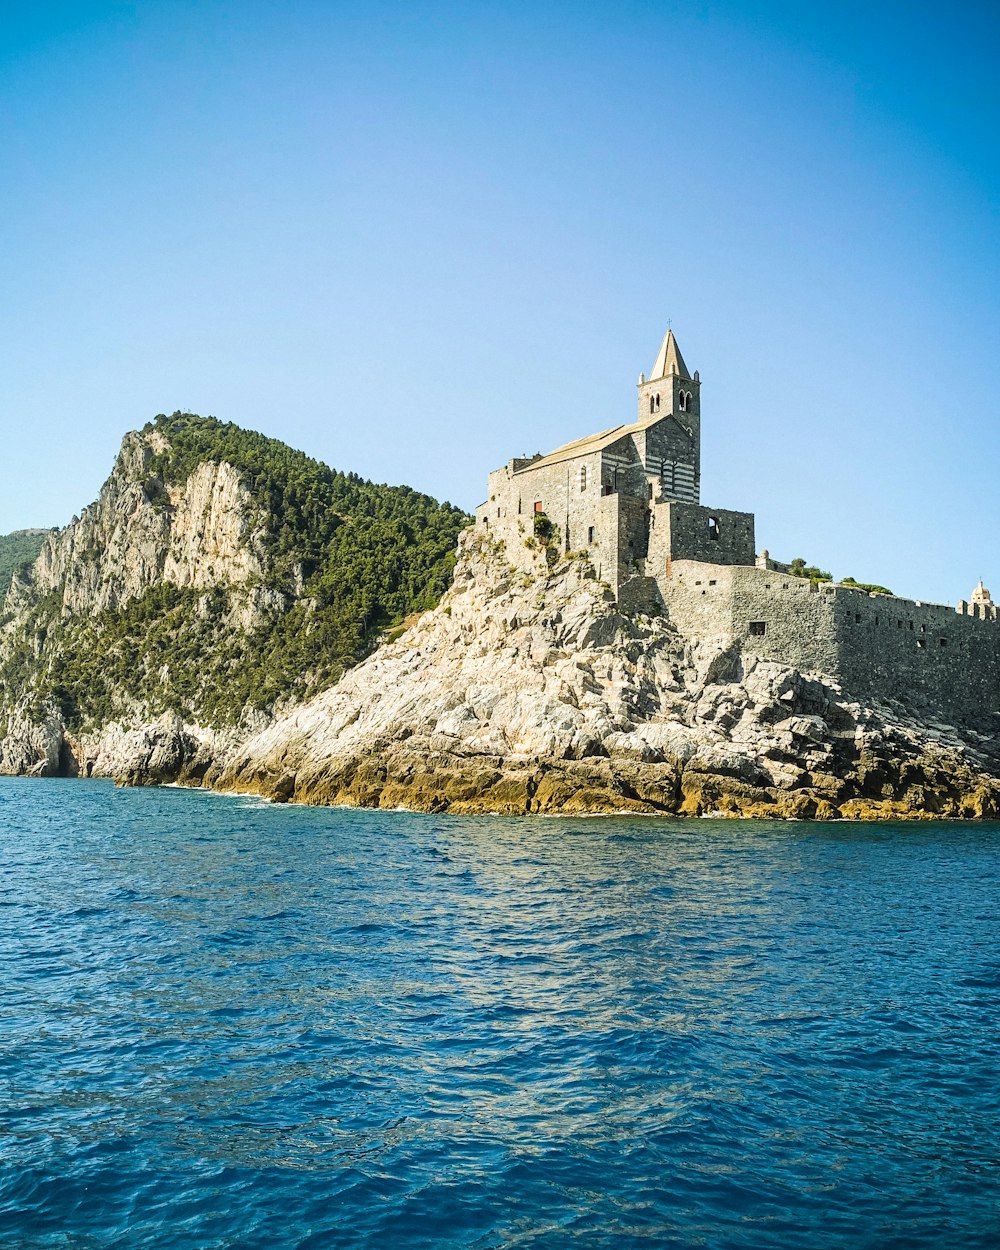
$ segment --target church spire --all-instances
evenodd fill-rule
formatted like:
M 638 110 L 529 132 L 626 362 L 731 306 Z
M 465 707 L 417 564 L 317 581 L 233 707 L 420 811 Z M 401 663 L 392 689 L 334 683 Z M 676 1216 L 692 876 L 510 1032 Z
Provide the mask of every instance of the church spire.
M 648 380 L 652 381 L 675 374 L 686 379 L 691 377 L 684 362 L 672 330 L 668 329 L 660 348 Z

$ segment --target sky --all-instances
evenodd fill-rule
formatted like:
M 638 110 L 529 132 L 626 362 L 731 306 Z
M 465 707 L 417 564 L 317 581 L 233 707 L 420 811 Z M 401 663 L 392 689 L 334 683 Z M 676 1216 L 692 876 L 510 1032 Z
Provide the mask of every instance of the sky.
M 1000 196 L 1000 8 L 994 3 L 630 3 L 350 3 L 277 0 L 49 3 L 3 6 L 0 53 L 0 530 L 66 523 L 98 494 L 124 433 L 177 408 L 216 416 L 282 439 L 340 469 L 416 488 L 471 509 L 483 498 L 487 472 L 510 459 L 636 418 L 635 379 L 650 368 L 668 321 L 702 383 L 702 502 L 757 513 L 757 546 L 931 602 L 964 598 L 981 575 L 1000 598 Z

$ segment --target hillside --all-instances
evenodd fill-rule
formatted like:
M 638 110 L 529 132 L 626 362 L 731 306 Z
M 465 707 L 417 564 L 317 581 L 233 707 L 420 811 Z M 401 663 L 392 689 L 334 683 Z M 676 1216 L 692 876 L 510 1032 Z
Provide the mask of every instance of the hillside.
M 112 722 L 134 727 L 166 714 L 203 728 L 224 729 L 324 689 L 368 652 L 384 631 L 435 603 L 450 583 L 457 537 L 468 519 L 462 511 L 404 487 L 378 485 L 330 468 L 275 440 L 196 414 L 175 413 L 126 436 L 116 464 L 97 501 L 70 525 L 47 536 L 34 568 L 14 577 L 0 616 L 1 769 L 18 771 L 37 754 L 37 726 L 58 724 L 73 741 L 94 739 Z
M 0 536 L 0 601 L 5 596 L 10 585 L 13 575 L 23 567 L 34 562 L 42 548 L 45 538 L 50 531 L 43 529 L 24 529 Z

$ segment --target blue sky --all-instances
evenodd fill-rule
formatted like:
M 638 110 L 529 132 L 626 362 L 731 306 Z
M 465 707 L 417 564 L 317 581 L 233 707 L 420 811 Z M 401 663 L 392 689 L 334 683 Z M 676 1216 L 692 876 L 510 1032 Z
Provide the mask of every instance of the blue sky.
M 704 502 L 756 511 L 758 545 L 920 598 L 947 601 L 966 594 L 981 574 L 1000 595 L 1000 404 L 1000 141 L 1000 10 L 995 5 L 646 3 L 412 4 L 152 2 L 6 6 L 0 41 L 0 450 L 0 530 L 65 522 L 97 494 L 123 434 L 162 411 L 187 408 L 265 431 L 348 471 L 411 485 L 470 508 L 481 500 L 487 471 L 514 454 L 544 449 L 634 416 L 636 375 L 650 366 L 668 319 L 702 384 Z

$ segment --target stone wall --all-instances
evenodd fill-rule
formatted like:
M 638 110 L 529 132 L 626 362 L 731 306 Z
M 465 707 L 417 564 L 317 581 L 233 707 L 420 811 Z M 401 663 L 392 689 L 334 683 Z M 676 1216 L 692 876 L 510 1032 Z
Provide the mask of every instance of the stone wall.
M 512 472 L 509 465 L 490 474 L 488 481 L 488 498 L 477 510 L 477 523 L 486 526 L 494 538 L 504 540 L 512 563 L 524 563 L 517 553 L 525 551 L 525 540 L 533 535 L 536 507 L 550 519 L 557 532 L 553 541 L 559 551 L 581 549 L 597 542 L 606 528 L 610 531 L 603 504 L 601 484 L 601 453 L 597 451 L 523 473 Z M 582 482 L 581 469 L 586 469 L 586 486 Z
M 646 476 L 658 479 L 662 493 L 687 502 L 697 503 L 700 495 L 700 455 L 697 437 L 686 428 L 687 413 L 680 420 L 668 419 L 635 436 Z
M 661 499 L 653 506 L 648 559 L 646 571 L 654 576 L 670 576 L 672 562 L 680 560 L 695 560 L 718 565 L 753 565 L 755 560 L 754 516 L 750 514 Z
M 993 729 L 1000 727 L 1000 621 L 962 615 L 943 605 L 932 605 L 809 581 L 755 568 L 721 566 L 691 561 L 674 561 L 672 576 L 656 578 L 669 616 L 685 636 L 725 646 L 737 641 L 742 653 L 829 675 L 854 697 L 899 701 L 925 715 Z

